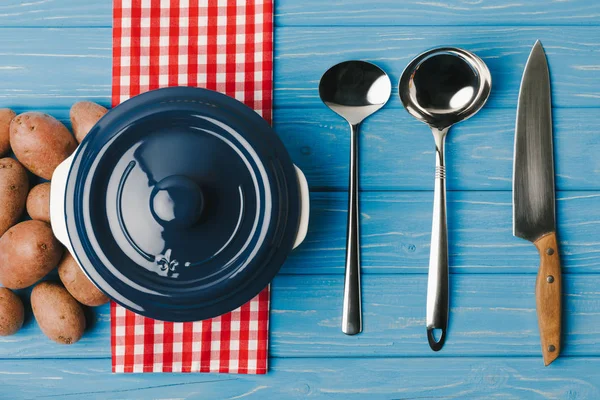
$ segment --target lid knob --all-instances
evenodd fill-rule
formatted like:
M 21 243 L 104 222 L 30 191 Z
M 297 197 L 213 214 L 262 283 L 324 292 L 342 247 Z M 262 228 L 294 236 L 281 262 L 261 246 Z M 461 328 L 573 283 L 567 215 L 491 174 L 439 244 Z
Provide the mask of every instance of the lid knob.
M 180 175 L 175 175 L 163 179 L 159 183 L 155 185 L 150 198 L 150 207 L 153 217 L 162 225 L 176 225 L 180 227 L 188 227 L 194 225 L 201 216 L 204 205 L 204 197 L 201 189 L 195 182 L 187 177 Z

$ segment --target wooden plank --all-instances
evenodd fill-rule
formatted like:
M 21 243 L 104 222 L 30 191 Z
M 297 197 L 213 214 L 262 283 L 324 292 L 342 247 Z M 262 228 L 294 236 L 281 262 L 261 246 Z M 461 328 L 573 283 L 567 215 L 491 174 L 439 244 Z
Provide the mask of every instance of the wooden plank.
M 440 355 L 429 352 L 422 331 L 431 202 L 431 193 L 366 194 L 363 224 L 366 263 L 364 284 L 366 329 L 363 335 L 351 339 L 338 332 L 345 228 L 345 193 L 313 194 L 314 215 L 309 241 L 291 257 L 283 273 L 333 273 L 329 276 L 281 276 L 274 282 L 272 355 L 315 358 L 274 358 L 268 376 L 194 375 L 165 374 L 116 376 L 109 374 L 108 308 L 99 309 L 89 334 L 77 346 L 61 347 L 47 342 L 31 318 L 22 334 L 0 340 L 0 356 L 7 358 L 0 369 L 1 397 L 20 398 L 56 397 L 63 398 L 307 398 L 396 398 L 417 397 L 600 398 L 599 358 L 561 358 L 549 368 L 542 368 L 534 313 L 533 275 L 453 275 L 452 325 L 448 345 Z M 343 128 L 313 96 L 319 74 L 330 64 L 348 56 L 369 57 L 391 71 L 394 82 L 410 56 L 438 43 L 459 44 L 481 53 L 492 68 L 496 86 L 490 108 L 451 135 L 449 157 L 456 165 L 455 189 L 507 189 L 511 156 L 503 158 L 512 140 L 512 110 L 490 110 L 514 106 L 521 70 L 531 43 L 540 35 L 549 52 L 557 107 L 600 107 L 597 28 L 584 29 L 581 25 L 598 23 L 598 4 L 581 0 L 562 1 L 542 8 L 539 0 L 517 5 L 492 0 L 468 3 L 452 0 L 443 3 L 404 1 L 327 5 L 305 2 L 302 8 L 280 12 L 290 0 L 283 0 L 277 4 L 278 24 L 305 24 L 319 12 L 325 24 L 373 24 L 376 11 L 392 24 L 419 24 L 418 20 L 437 27 L 411 29 L 407 37 L 399 34 L 407 28 L 333 28 L 333 34 L 313 45 L 311 59 L 300 54 L 305 48 L 278 46 L 276 68 L 276 105 L 296 120 L 317 120 L 336 131 L 330 143 L 320 136 L 327 134 L 312 123 L 299 124 L 296 133 L 290 123 L 282 135 L 295 161 L 311 171 L 313 188 L 345 190 Z M 110 30 L 69 29 L 76 33 L 21 28 L 25 26 L 110 26 L 110 2 L 84 4 L 73 0 L 5 0 L 0 7 L 0 26 L 16 26 L 20 29 L 5 29 L 0 88 L 0 103 L 23 109 L 51 106 L 64 110 L 78 99 L 92 99 L 108 105 L 110 93 Z M 598 275 L 579 274 L 598 271 L 595 252 L 597 193 L 562 193 L 558 208 L 566 274 L 565 355 L 597 355 Z M 537 266 L 535 251 L 529 244 L 510 237 L 510 193 L 451 193 L 454 272 L 533 272 Z M 365 124 L 363 170 L 365 189 L 428 189 L 429 142 L 413 136 L 425 129 L 405 116 L 390 115 Z M 564 137 L 556 128 L 558 188 L 596 190 L 596 161 L 589 156 L 597 129 L 588 119 L 596 110 L 565 110 L 565 119 L 555 112 L 555 123 L 565 126 Z M 448 25 L 569 24 L 571 28 L 436 28 L 445 20 Z M 404 149 L 415 157 L 396 177 L 392 161 L 408 159 L 394 152 Z M 385 135 L 384 124 L 407 130 L 410 143 Z M 97 360 L 26 360 L 19 357 L 104 357 Z M 419 275 L 373 275 L 382 272 L 415 272 Z M 390 172 L 383 172 L 379 159 L 390 163 Z M 389 108 L 401 112 L 396 96 Z M 378 129 L 385 140 L 376 149 Z M 420 171 L 414 179 L 408 176 L 412 167 Z M 488 159 L 477 159 L 475 151 L 483 151 Z M 490 357 L 499 355 L 522 355 L 526 358 Z M 390 59 L 390 49 L 404 58 Z M 462 148 L 458 133 L 470 147 Z M 303 40 L 304 32 L 290 33 Z M 324 150 L 329 143 L 339 151 Z M 490 145 L 480 132 L 489 133 Z M 488 358 L 464 358 L 466 354 Z M 382 357 L 361 359 L 344 357 Z
M 417 121 L 402 109 L 390 109 L 365 121 L 360 138 L 360 184 L 363 191 L 396 190 L 433 190 L 434 168 L 433 139 L 427 127 Z M 453 128 L 447 139 L 447 190 L 511 190 L 514 136 L 515 111 L 508 109 L 485 109 L 470 120 Z M 317 110 L 281 109 L 275 113 L 274 126 L 294 161 L 305 172 L 312 191 L 347 191 L 349 158 L 349 129 L 345 121 L 326 108 Z M 554 132 L 557 190 L 600 190 L 600 160 L 591 149 L 595 145 L 600 126 L 597 109 L 554 109 Z M 47 112 L 69 125 L 68 108 L 50 109 L 42 107 L 42 111 Z M 36 108 L 18 108 L 18 113 Z M 489 121 L 494 121 L 494 127 L 489 127 Z
M 450 244 L 449 248 L 452 273 L 536 273 L 539 264 L 537 251 L 531 243 L 512 236 L 512 192 L 448 192 L 448 221 Z M 399 274 L 427 273 L 429 254 L 433 195 L 431 191 L 416 192 L 364 192 L 360 194 L 361 218 L 361 239 L 362 271 L 366 274 Z M 303 244 L 291 253 L 280 272 L 284 274 L 344 274 L 347 207 L 347 194 L 343 192 L 311 192 L 311 214 L 308 234 Z M 600 260 L 597 256 L 600 236 L 600 224 L 597 213 L 600 208 L 600 192 L 569 191 L 557 193 L 557 218 L 563 270 L 567 273 L 600 273 Z
M 466 192 L 449 192 L 448 198 L 451 268 L 454 273 L 536 273 L 539 257 L 532 244 L 512 236 L 512 217 L 511 192 Z M 427 273 L 433 194 L 426 192 L 367 192 L 361 194 L 361 221 L 362 263 L 364 273 Z M 283 274 L 342 274 L 344 267 L 347 197 L 346 192 L 333 193 L 312 192 L 311 197 L 311 221 L 306 242 L 291 254 L 282 270 Z M 600 194 L 596 192 L 558 192 L 557 208 L 563 267 L 566 273 L 600 273 L 600 261 L 596 256 L 598 242 L 592 238 L 600 236 L 599 225 L 593 211 L 600 209 Z M 575 130 L 570 136 L 562 137 L 559 123 L 556 142 L 563 142 L 565 151 L 570 151 L 569 160 L 577 160 L 577 153 L 572 147 L 584 149 L 593 146 L 592 139 L 596 131 L 577 125 L 576 116 L 565 118 L 574 122 Z M 294 130 L 295 120 L 289 120 L 289 127 L 279 130 L 295 161 L 302 167 L 311 166 L 311 161 L 303 160 L 298 132 L 303 130 Z M 321 174 L 330 174 L 333 168 L 325 163 L 322 168 L 305 168 L 310 182 L 322 180 Z M 69 125 L 68 110 L 45 110 Z M 580 165 L 580 174 L 585 174 L 584 168 L 594 168 L 594 160 L 581 157 L 588 161 Z M 581 182 L 585 177 L 564 176 L 567 182 Z M 334 141 L 326 149 L 339 149 L 343 147 Z M 335 157 L 336 152 L 328 156 L 318 155 L 323 160 Z M 473 169 L 477 169 L 477 157 L 473 157 Z M 503 132 L 496 137 L 500 140 L 509 133 Z M 573 145 L 583 137 L 585 142 L 580 145 Z M 569 114 L 571 110 L 560 110 L 559 114 Z M 499 156 L 499 163 L 511 163 Z M 323 141 L 328 135 L 329 130 L 324 130 Z M 510 176 L 503 178 L 510 186 Z M 462 137 L 477 135 L 466 132 Z M 594 120 L 589 109 L 589 121 Z M 463 141 L 457 140 L 455 146 L 459 146 Z M 346 172 L 337 174 L 341 179 Z M 280 121 L 275 126 L 287 124 Z M 393 148 L 384 144 L 385 150 Z M 405 144 L 410 145 L 412 141 L 408 139 Z M 564 160 L 562 154 L 557 160 Z M 591 153 L 582 151 L 582 155 Z
M 0 38 L 0 107 L 10 107 L 19 109 L 52 108 L 68 108 L 78 100 L 90 100 L 98 102 L 106 106 L 110 104 L 111 87 L 112 54 L 111 29 L 105 28 L 48 29 L 24 28 L 20 29 L 4 28 Z
M 492 74 L 493 88 L 487 107 L 516 107 L 520 82 L 525 62 L 535 41 L 540 38 L 546 51 L 551 71 L 553 104 L 558 107 L 600 107 L 600 75 L 598 71 L 600 60 L 600 27 L 476 27 L 468 26 L 446 27 L 384 27 L 286 27 L 278 29 L 275 36 L 275 106 L 288 108 L 305 107 L 317 108 L 321 106 L 317 88 L 321 75 L 332 65 L 348 59 L 363 59 L 377 63 L 390 75 L 393 85 L 396 86 L 402 71 L 413 57 L 430 48 L 438 46 L 457 46 L 473 51 L 485 60 Z M 402 108 L 397 92 L 393 88 L 393 94 L 387 107 Z M 490 129 L 495 125 L 488 122 Z
M 535 307 L 534 287 L 535 275 L 459 275 L 451 275 L 451 310 L 448 340 L 442 352 L 434 354 L 429 348 L 425 334 L 426 274 L 411 275 L 364 275 L 363 280 L 364 333 L 354 336 L 346 336 L 340 331 L 343 275 L 315 276 L 279 276 L 274 280 L 272 294 L 270 354 L 276 358 L 295 357 L 426 357 L 471 356 L 486 357 L 509 356 L 530 356 L 542 363 Z M 569 356 L 600 356 L 599 340 L 600 334 L 600 275 L 567 275 L 563 279 L 564 297 L 563 354 Z M 110 342 L 108 305 L 95 310 L 94 324 L 77 345 L 66 346 L 53 343 L 43 336 L 36 323 L 30 318 L 24 328 L 17 335 L 0 338 L 0 358 L 12 359 L 35 358 L 104 358 L 110 355 Z
M 380 357 L 397 356 L 433 356 L 425 337 L 424 319 L 426 298 L 426 275 L 387 275 L 381 276 L 365 275 L 363 281 L 363 301 L 364 329 L 363 334 L 351 337 L 343 335 L 340 330 L 343 276 L 313 277 L 282 277 L 274 284 L 271 341 L 271 354 L 280 357 L 295 356 L 299 357 L 374 356 Z M 452 275 L 451 280 L 451 309 L 449 331 L 446 346 L 438 356 L 541 356 L 534 296 L 535 275 Z M 600 279 L 594 275 L 564 275 L 564 334 L 563 355 L 595 355 L 598 342 L 595 318 L 599 318 L 600 294 L 596 289 Z
M 469 358 L 405 358 L 363 359 L 350 358 L 329 360 L 319 359 L 272 359 L 268 375 L 182 374 L 133 374 L 121 375 L 111 374 L 109 360 L 18 360 L 0 366 L 0 382 L 4 393 L 10 393 L 11 400 L 53 397 L 64 399 L 95 398 L 112 399 L 232 399 L 303 399 L 308 397 L 318 399 L 385 399 L 449 398 L 564 399 L 591 399 L 600 397 L 600 358 L 560 358 L 549 368 L 544 368 L 538 360 L 529 358 L 493 358 L 484 360 Z
M 510 192 L 450 192 L 448 196 L 448 215 L 450 263 L 453 273 L 536 273 L 539 263 L 539 256 L 533 244 L 512 236 L 512 205 Z M 409 192 L 405 193 L 379 192 L 375 193 L 363 193 L 361 197 L 361 244 L 363 273 L 427 273 L 429 255 L 433 194 L 429 192 Z M 306 242 L 291 254 L 283 268 L 282 273 L 306 274 L 343 273 L 345 249 L 347 197 L 346 193 L 311 193 L 312 214 Z M 594 211 L 600 209 L 600 194 L 588 192 L 560 192 L 557 198 L 557 217 L 563 269 L 567 273 L 600 273 L 600 260 L 597 256 L 600 225 Z
M 433 190 L 433 140 L 427 128 L 401 109 L 391 109 L 366 121 L 362 129 L 360 149 L 361 190 L 369 191 L 386 190 Z M 511 190 L 515 111 L 507 109 L 485 109 L 467 123 L 456 126 L 448 137 L 447 155 L 448 171 L 447 190 Z M 305 173 L 312 191 L 347 190 L 349 155 L 349 133 L 347 123 L 327 109 L 312 110 L 308 119 L 305 110 L 280 109 L 275 115 L 274 127 L 286 146 L 293 160 Z M 556 109 L 554 113 L 554 133 L 556 153 L 556 184 L 558 190 L 600 190 L 600 161 L 590 149 L 594 144 L 600 125 L 595 109 Z M 70 125 L 68 109 L 56 109 L 40 108 L 66 124 Z M 494 129 L 489 128 L 488 120 L 495 120 Z M 18 113 L 36 108 L 17 108 Z
M 402 109 L 387 109 L 365 120 L 360 137 L 360 184 L 362 190 L 432 190 L 434 170 L 434 144 L 429 129 Z M 516 111 L 512 109 L 497 109 L 485 108 L 471 119 L 452 128 L 447 140 L 447 186 L 449 190 L 511 190 L 515 119 Z M 349 149 L 349 128 L 344 120 L 323 106 L 319 110 L 281 109 L 275 113 L 275 129 L 284 142 L 294 161 L 306 174 L 309 184 L 313 190 L 347 190 L 348 184 Z M 592 149 L 597 143 L 597 134 L 600 130 L 597 109 L 554 109 L 554 127 L 556 185 L 559 190 L 600 190 L 600 160 Z
M 362 58 L 376 62 L 388 71 L 395 85 L 403 69 L 412 57 L 423 50 L 438 45 L 458 45 L 474 51 L 485 59 L 492 72 L 495 86 L 488 107 L 515 107 L 522 70 L 532 45 L 538 37 L 544 43 L 552 72 L 554 105 L 558 107 L 600 107 L 600 76 L 597 72 L 600 50 L 600 41 L 592 39 L 600 36 L 600 27 L 482 27 L 475 30 L 470 27 L 417 27 L 409 29 L 393 27 L 373 28 L 324 27 L 320 28 L 281 28 L 277 30 L 275 49 L 275 107 L 280 108 L 323 108 L 316 91 L 320 76 L 332 64 L 350 58 Z M 109 105 L 111 88 L 111 28 L 88 28 L 54 29 L 4 28 L 0 40 L 0 72 L 0 106 L 25 107 L 68 107 L 77 100 L 89 98 Z M 394 94 L 387 108 L 401 108 L 398 96 Z M 490 129 L 495 125 L 488 122 Z
M 88 27 L 95 26 L 106 26 L 110 27 L 112 24 L 112 1 L 104 1 L 57 0 L 3 0 L 0 6 L 0 27 L 30 27 L 34 26 L 55 27 L 84 26 Z
M 312 0 L 299 2 L 294 0 L 276 0 L 276 22 L 278 26 L 322 26 L 341 25 L 350 26 L 377 25 L 408 26 L 431 25 L 435 26 L 454 25 L 470 25 L 474 26 L 491 25 L 598 25 L 600 14 L 600 4 L 593 0 L 574 0 L 555 2 L 550 6 L 547 0 L 532 0 L 525 2 L 507 2 L 503 0 L 469 1 L 454 0 L 438 1 L 405 0 L 401 1 L 389 0 L 341 0 L 334 3 Z
M 536 273 L 538 266 L 538 253 L 531 243 L 512 236 L 512 192 L 472 191 L 453 191 L 448 193 L 448 222 L 450 242 L 449 248 L 452 273 Z M 361 220 L 361 243 L 362 269 L 364 274 L 415 273 L 427 273 L 430 244 L 433 193 L 428 191 L 413 192 L 364 192 L 360 194 Z M 343 192 L 311 192 L 311 214 L 308 234 L 303 244 L 291 254 L 281 270 L 283 274 L 344 274 L 347 207 L 347 194 Z M 597 215 L 600 208 L 600 192 L 567 191 L 557 193 L 557 218 L 563 270 L 567 273 L 600 273 L 600 260 L 597 256 L 600 236 L 600 223 Z
M 572 0 L 555 3 L 550 8 L 546 0 L 536 0 L 520 3 L 507 3 L 502 0 L 490 0 L 483 2 L 466 2 L 458 0 L 448 0 L 444 2 L 425 2 L 416 0 L 392 1 L 394 0 L 360 1 L 351 1 L 347 0 L 330 3 L 314 0 L 299 2 L 291 0 L 275 1 L 275 22 L 276 26 L 387 25 L 405 26 L 426 25 L 441 26 L 450 25 L 597 25 L 600 14 L 600 7 L 597 2 L 590 0 Z M 76 26 L 103 27 L 112 25 L 112 5 L 110 1 L 83 2 L 79 0 L 4 0 L 0 8 L 0 26 L 20 27 L 31 26 L 42 26 L 65 27 Z

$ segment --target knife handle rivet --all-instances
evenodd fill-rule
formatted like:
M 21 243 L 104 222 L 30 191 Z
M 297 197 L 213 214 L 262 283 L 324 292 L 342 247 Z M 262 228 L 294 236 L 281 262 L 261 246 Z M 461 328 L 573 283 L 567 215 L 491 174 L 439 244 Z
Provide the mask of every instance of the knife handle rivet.
M 553 248 L 549 248 L 546 250 L 546 254 L 550 256 L 554 254 L 554 250 Z
M 548 351 L 550 352 L 554 352 L 556 349 L 554 345 L 549 345 L 548 347 Z
M 547 278 L 547 282 L 549 283 L 553 283 L 554 281 L 554 277 L 552 275 L 548 275 Z

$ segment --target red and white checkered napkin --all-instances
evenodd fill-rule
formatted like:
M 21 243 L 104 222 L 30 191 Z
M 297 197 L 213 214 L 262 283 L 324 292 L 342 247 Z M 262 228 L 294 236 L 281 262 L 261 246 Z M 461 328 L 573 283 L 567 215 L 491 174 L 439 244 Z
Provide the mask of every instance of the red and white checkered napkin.
M 216 90 L 236 98 L 254 109 L 270 123 L 272 114 L 273 32 L 273 0 L 114 0 L 113 31 L 113 106 L 139 93 L 166 86 L 198 86 Z M 170 323 L 144 318 L 114 303 L 111 304 L 111 343 L 113 372 L 209 372 L 263 374 L 267 371 L 268 347 L 269 287 L 255 298 L 237 310 L 210 320 L 186 323 Z

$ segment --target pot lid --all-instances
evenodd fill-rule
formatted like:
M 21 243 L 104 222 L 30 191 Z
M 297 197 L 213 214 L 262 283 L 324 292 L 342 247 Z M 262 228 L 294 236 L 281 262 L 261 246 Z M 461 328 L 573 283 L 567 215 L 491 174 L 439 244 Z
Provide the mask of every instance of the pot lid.
M 157 319 L 173 321 L 187 321 L 211 318 L 237 308 L 254 297 L 272 280 L 292 248 L 299 224 L 299 201 L 298 184 L 294 166 L 280 139 L 260 116 L 237 100 L 206 89 L 177 87 L 161 89 L 140 95 L 125 102 L 108 113 L 93 129 L 78 149 L 67 182 L 65 205 L 67 229 L 74 253 L 85 272 L 96 285 L 114 300 L 137 313 Z

